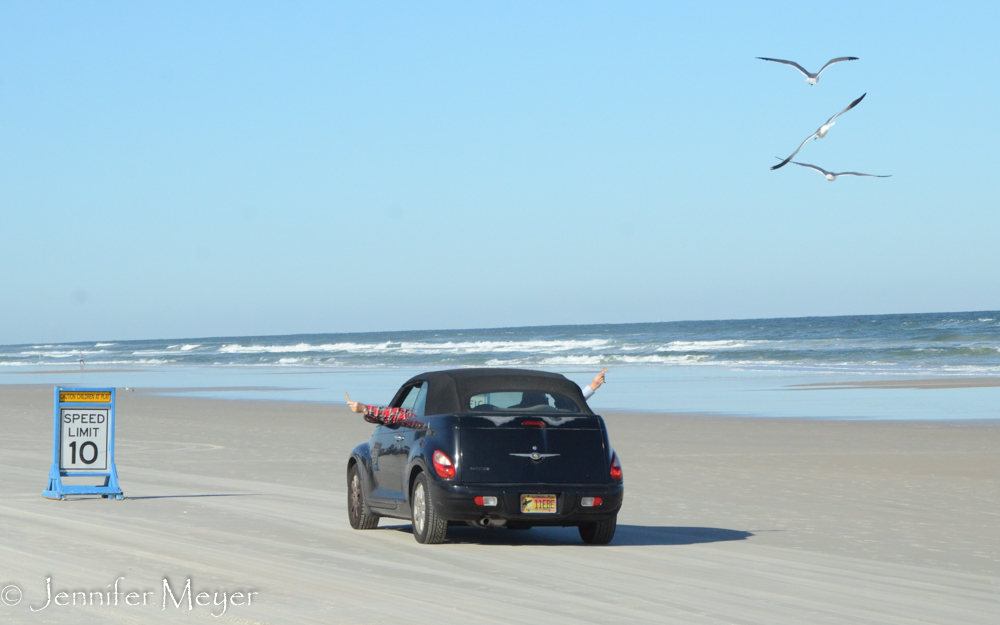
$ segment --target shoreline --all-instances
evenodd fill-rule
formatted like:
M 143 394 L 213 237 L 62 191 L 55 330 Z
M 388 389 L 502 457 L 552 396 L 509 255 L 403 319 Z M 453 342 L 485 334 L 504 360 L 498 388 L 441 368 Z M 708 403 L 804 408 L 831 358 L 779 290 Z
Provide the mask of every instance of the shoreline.
M 662 410 L 601 407 L 592 409 L 596 414 L 605 415 L 623 414 L 646 415 L 666 417 L 694 417 L 706 419 L 729 419 L 746 420 L 856 422 L 861 423 L 936 423 L 940 424 L 961 423 L 970 424 L 1000 422 L 1000 410 L 995 416 L 935 418 L 895 418 L 852 416 L 782 416 L 710 411 L 706 410 Z M 163 387 L 151 388 L 116 387 L 119 399 L 124 396 L 187 399 L 202 401 L 238 402 L 307 406 L 346 407 L 346 402 L 334 400 L 305 400 L 296 398 L 203 396 L 196 393 L 256 392 L 277 393 L 312 390 L 292 387 L 254 386 L 208 386 L 204 387 Z M 1000 377 L 996 383 L 977 386 L 967 385 L 945 386 L 866 386 L 862 388 L 873 390 L 945 390 L 1000 387 Z M 46 389 L 50 392 L 56 386 L 71 388 L 88 386 L 83 384 L 9 383 L 0 382 L 0 394 L 5 389 Z M 779 390 L 796 391 L 857 390 L 849 383 L 821 383 L 805 388 L 788 388 Z

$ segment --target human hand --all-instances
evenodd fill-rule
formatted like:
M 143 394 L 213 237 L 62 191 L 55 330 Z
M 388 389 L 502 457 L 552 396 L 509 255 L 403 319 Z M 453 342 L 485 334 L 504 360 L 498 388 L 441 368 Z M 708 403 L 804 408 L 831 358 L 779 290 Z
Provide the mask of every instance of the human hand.
M 605 372 L 609 370 L 606 368 L 602 368 L 602 370 L 593 380 L 589 386 L 595 391 L 601 386 L 605 383 Z
M 347 399 L 347 404 L 350 409 L 354 412 L 359 414 L 365 412 L 365 405 L 359 402 L 352 401 L 349 399 L 349 395 L 345 392 L 345 396 Z

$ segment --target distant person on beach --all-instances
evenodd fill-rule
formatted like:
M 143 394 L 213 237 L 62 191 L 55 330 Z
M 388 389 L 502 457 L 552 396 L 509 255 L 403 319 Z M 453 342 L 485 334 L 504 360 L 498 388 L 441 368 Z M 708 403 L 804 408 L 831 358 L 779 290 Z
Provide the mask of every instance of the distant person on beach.
M 348 406 L 353 412 L 364 415 L 365 421 L 375 424 L 391 424 L 406 420 L 413 416 L 413 409 L 384 407 L 364 404 L 350 400 L 349 395 L 345 393 Z M 605 382 L 605 373 L 608 369 L 604 368 L 593 380 L 590 384 L 582 389 L 583 399 L 589 399 Z

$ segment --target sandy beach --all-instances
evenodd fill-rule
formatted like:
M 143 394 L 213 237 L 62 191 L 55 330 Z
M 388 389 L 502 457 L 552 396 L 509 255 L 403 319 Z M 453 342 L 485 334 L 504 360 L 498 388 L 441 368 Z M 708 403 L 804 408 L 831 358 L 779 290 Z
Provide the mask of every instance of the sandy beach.
M 963 377 L 942 377 L 919 379 L 896 379 L 867 381 L 831 382 L 790 385 L 789 389 L 796 390 L 866 389 L 916 389 L 920 390 L 1000 387 L 1000 378 L 996 377 Z
M 17 606 L 0 605 L 3 623 L 213 622 L 252 623 L 762 623 L 995 623 L 1000 605 L 1000 421 L 892 422 L 748 419 L 703 415 L 605 413 L 612 442 L 624 463 L 627 496 L 614 542 L 608 547 L 584 547 L 574 529 L 496 530 L 452 528 L 447 545 L 423 546 L 413 540 L 408 523 L 384 519 L 378 531 L 354 532 L 347 523 L 344 468 L 349 449 L 368 438 L 372 428 L 342 406 L 303 403 L 231 401 L 121 393 L 118 400 L 117 465 L 127 501 L 79 498 L 59 503 L 41 498 L 51 460 L 52 386 L 0 386 L 0 586 L 16 585 L 23 595 Z M 117 578 L 122 591 L 150 592 L 146 606 L 46 606 L 46 577 L 53 591 L 108 591 Z M 251 605 L 210 606 L 162 606 L 164 577 L 178 594 L 190 578 L 192 592 L 252 594 Z

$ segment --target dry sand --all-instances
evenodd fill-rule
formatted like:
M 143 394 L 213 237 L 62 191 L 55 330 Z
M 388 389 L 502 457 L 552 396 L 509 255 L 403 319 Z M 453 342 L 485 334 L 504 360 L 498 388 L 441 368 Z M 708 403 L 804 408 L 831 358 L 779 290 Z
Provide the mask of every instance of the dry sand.
M 496 530 L 452 529 L 448 545 L 424 546 L 414 542 L 407 523 L 386 519 L 376 531 L 352 531 L 346 520 L 344 467 L 350 448 L 368 438 L 372 427 L 342 407 L 272 402 L 242 402 L 119 394 L 118 466 L 126 502 L 83 497 L 61 503 L 41 498 L 51 460 L 51 387 L 2 386 L 0 392 L 0 586 L 19 585 L 24 599 L 15 607 L 0 605 L 1 623 L 229 622 L 234 623 L 789 623 L 1000 623 L 1000 423 L 861 422 L 752 419 L 656 414 L 606 414 L 612 441 L 624 462 L 627 495 L 615 541 L 608 547 L 584 547 L 574 529 Z M 120 590 L 151 591 L 149 606 L 53 606 L 33 614 L 28 607 L 45 605 L 45 578 L 51 577 L 53 591 L 101 591 L 121 576 Z M 163 577 L 178 591 L 189 577 L 194 590 L 257 591 L 251 606 L 232 606 L 217 620 L 218 607 L 161 608 Z

